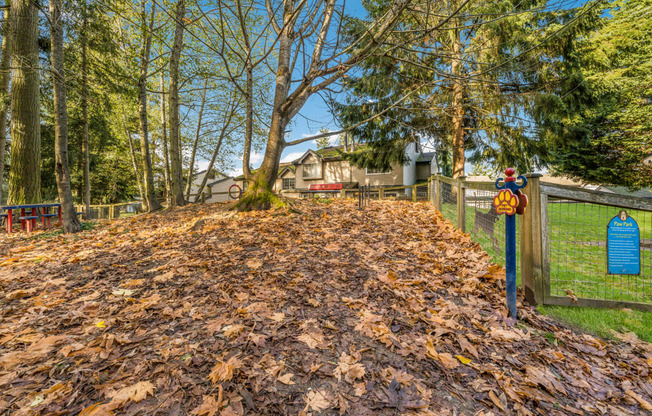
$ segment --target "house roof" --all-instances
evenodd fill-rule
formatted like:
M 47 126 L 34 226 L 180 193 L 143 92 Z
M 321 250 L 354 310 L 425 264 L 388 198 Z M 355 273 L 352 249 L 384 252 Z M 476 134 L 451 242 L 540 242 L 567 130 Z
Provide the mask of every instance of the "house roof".
M 277 175 L 279 175 L 288 167 L 293 170 L 296 168 L 291 164 L 294 162 L 286 162 L 284 163 L 280 163 L 279 165 L 279 169 Z M 245 179 L 244 174 L 238 176 L 233 178 L 234 180 L 238 181 L 242 181 Z M 255 169 L 251 171 L 252 174 L 256 174 L 254 173 L 259 169 Z
M 422 152 L 419 156 L 419 157 L 416 161 L 417 163 L 422 162 L 422 163 L 431 162 L 435 156 L 436 153 L 434 152 Z
M 211 170 L 217 175 L 221 175 L 227 177 L 229 176 L 225 174 L 218 170 L 214 168 Z M 195 176 L 203 174 L 207 172 L 207 169 L 202 170 L 197 172 L 193 172 L 192 176 L 195 177 Z
M 227 177 L 207 183 L 206 186 L 212 186 L 227 180 L 234 179 L 232 178 L 227 176 Z
M 641 198 L 648 198 L 652 199 L 652 188 L 644 188 L 637 191 L 629 191 L 626 187 L 618 186 L 605 186 L 603 187 L 617 194 Z

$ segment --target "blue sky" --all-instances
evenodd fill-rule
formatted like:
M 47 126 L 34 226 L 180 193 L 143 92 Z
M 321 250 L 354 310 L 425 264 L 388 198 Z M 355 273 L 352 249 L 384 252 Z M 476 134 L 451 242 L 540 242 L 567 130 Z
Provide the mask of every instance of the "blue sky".
M 285 140 L 290 141 L 319 134 L 320 129 L 328 129 L 332 131 L 341 129 L 335 124 L 334 119 L 322 97 L 318 94 L 314 94 L 308 100 L 299 113 L 292 121 L 288 127 L 289 133 Z M 312 140 L 295 146 L 286 148 L 282 155 L 282 162 L 286 162 L 291 161 L 299 157 L 309 149 L 316 149 L 316 144 Z M 346 13 L 350 15 L 361 15 L 365 13 L 364 9 L 361 4 L 360 0 L 348 0 L 346 3 Z M 251 165 L 255 168 L 259 167 L 263 159 L 264 149 L 261 153 L 253 152 L 251 156 Z M 242 160 L 233 160 L 236 169 L 225 173 L 232 175 L 238 175 L 242 173 Z M 197 164 L 198 170 L 205 169 L 209 162 L 201 160 Z M 330 138 L 332 144 L 338 144 L 337 135 Z

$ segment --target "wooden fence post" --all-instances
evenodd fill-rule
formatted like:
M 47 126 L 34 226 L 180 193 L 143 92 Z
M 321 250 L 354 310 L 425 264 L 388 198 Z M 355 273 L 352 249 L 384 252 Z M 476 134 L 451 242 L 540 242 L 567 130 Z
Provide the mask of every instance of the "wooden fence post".
M 464 176 L 460 176 L 462 177 L 458 177 L 457 184 L 458 191 L 457 194 L 457 206 L 458 228 L 463 232 L 465 232 L 465 199 Z
M 384 197 L 384 190 L 381 186 L 381 188 L 379 188 L 379 200 L 382 200 Z
M 435 206 L 441 213 L 441 206 L 442 200 L 441 196 L 442 192 L 442 181 L 441 183 L 439 173 L 436 177 L 435 182 L 435 190 L 436 188 L 435 197 Z
M 201 194 L 201 203 L 204 204 L 205 204 L 206 198 L 206 194 L 207 193 L 203 192 Z
M 528 184 L 523 190 L 524 194 L 528 196 L 528 205 L 520 220 L 520 246 L 521 268 L 521 284 L 524 291 L 526 300 L 532 305 L 542 304 L 544 299 L 543 276 L 543 252 L 542 229 L 542 209 L 547 209 L 547 207 L 542 207 L 540 183 L 541 174 L 534 173 L 525 175 L 528 180 Z
M 414 185 L 412 187 L 411 185 L 412 195 L 412 202 L 417 202 L 417 187 L 418 186 Z

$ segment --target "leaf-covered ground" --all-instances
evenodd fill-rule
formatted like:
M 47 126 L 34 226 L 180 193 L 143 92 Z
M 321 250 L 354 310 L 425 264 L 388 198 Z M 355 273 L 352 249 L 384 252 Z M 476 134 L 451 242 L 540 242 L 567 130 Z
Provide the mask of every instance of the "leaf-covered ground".
M 223 205 L 206 205 L 103 223 L 94 229 L 75 236 L 17 235 L 0 237 L 0 414 L 23 415 L 258 415 L 382 415 L 599 414 L 624 415 L 652 413 L 652 348 L 631 334 L 617 344 L 572 331 L 520 304 L 521 321 L 507 319 L 503 305 L 504 273 L 466 236 L 456 231 L 428 204 L 374 202 L 362 213 L 351 200 L 329 204 L 298 202 L 298 213 L 271 212 L 234 214 Z

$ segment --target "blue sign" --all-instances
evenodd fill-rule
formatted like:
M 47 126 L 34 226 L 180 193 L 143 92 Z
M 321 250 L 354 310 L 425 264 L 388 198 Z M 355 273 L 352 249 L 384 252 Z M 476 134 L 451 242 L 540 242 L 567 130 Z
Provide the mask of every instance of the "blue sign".
M 608 273 L 609 274 L 640 275 L 640 232 L 637 222 L 631 217 L 629 217 L 626 211 L 622 211 L 610 221 L 607 230 L 607 251 Z

